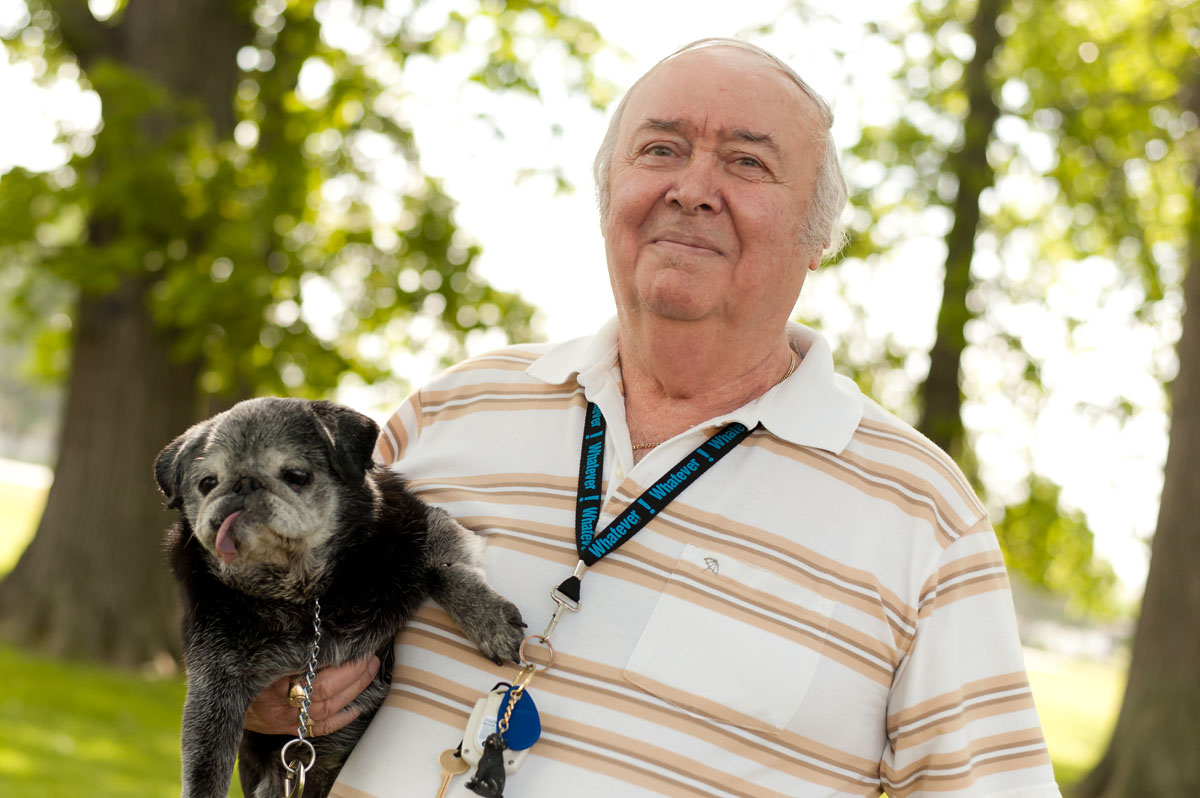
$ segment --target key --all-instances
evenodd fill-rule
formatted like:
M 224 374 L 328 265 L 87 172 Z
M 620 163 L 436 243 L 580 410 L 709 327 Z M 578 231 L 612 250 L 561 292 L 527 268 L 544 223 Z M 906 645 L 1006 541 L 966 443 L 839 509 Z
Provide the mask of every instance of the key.
M 441 783 L 435 798 L 443 798 L 453 777 L 467 771 L 471 767 L 458 753 L 458 749 L 448 749 L 439 756 L 439 761 L 443 770 Z

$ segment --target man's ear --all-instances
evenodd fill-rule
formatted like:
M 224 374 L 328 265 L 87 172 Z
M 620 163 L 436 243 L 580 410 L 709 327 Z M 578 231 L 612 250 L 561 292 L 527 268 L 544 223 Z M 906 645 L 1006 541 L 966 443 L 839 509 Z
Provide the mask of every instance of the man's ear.
M 379 432 L 378 425 L 369 417 L 342 405 L 322 400 L 309 403 L 309 407 L 324 438 L 335 473 L 346 483 L 356 483 L 361 481 L 367 470 L 372 466 L 375 447 Z
M 197 449 L 206 441 L 212 423 L 211 419 L 193 426 L 165 447 L 156 458 L 154 469 L 155 478 L 160 490 L 168 500 L 167 509 L 179 509 L 182 505 L 182 485 L 187 465 L 193 458 Z

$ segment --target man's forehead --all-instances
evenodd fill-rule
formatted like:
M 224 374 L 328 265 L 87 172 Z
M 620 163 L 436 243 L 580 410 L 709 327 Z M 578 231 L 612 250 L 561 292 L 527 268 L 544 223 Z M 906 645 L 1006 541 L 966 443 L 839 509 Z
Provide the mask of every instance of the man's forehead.
M 712 47 L 685 53 L 659 65 L 633 89 L 622 126 L 627 132 L 654 130 L 691 134 L 714 131 L 723 139 L 777 144 L 780 124 L 792 129 L 815 125 L 819 112 L 815 104 L 789 76 L 769 61 L 753 53 L 729 47 Z

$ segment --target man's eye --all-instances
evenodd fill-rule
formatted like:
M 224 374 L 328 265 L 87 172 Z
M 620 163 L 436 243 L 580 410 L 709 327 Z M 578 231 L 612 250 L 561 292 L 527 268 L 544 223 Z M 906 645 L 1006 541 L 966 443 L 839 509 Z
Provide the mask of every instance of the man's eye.
M 302 487 L 308 485 L 312 480 L 313 476 L 311 472 L 300 468 L 287 468 L 280 474 L 283 481 L 294 487 Z
M 743 166 L 755 168 L 760 168 L 763 166 L 762 162 L 755 158 L 748 156 L 742 156 L 737 159 L 736 163 L 740 166 Z
M 215 476 L 209 475 L 200 480 L 197 487 L 200 493 L 206 496 L 217 486 L 218 482 L 217 478 Z
M 652 145 L 645 150 L 645 154 L 657 157 L 667 157 L 673 155 L 673 150 L 669 147 L 665 145 Z

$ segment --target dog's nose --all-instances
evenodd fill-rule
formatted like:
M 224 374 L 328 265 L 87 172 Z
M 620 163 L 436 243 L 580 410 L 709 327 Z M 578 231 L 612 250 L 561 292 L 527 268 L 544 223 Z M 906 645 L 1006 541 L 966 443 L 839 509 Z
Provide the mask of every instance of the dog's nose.
M 263 487 L 261 482 L 256 478 L 249 476 L 245 476 L 238 479 L 233 488 L 233 492 L 238 495 L 248 494 L 259 490 Z

